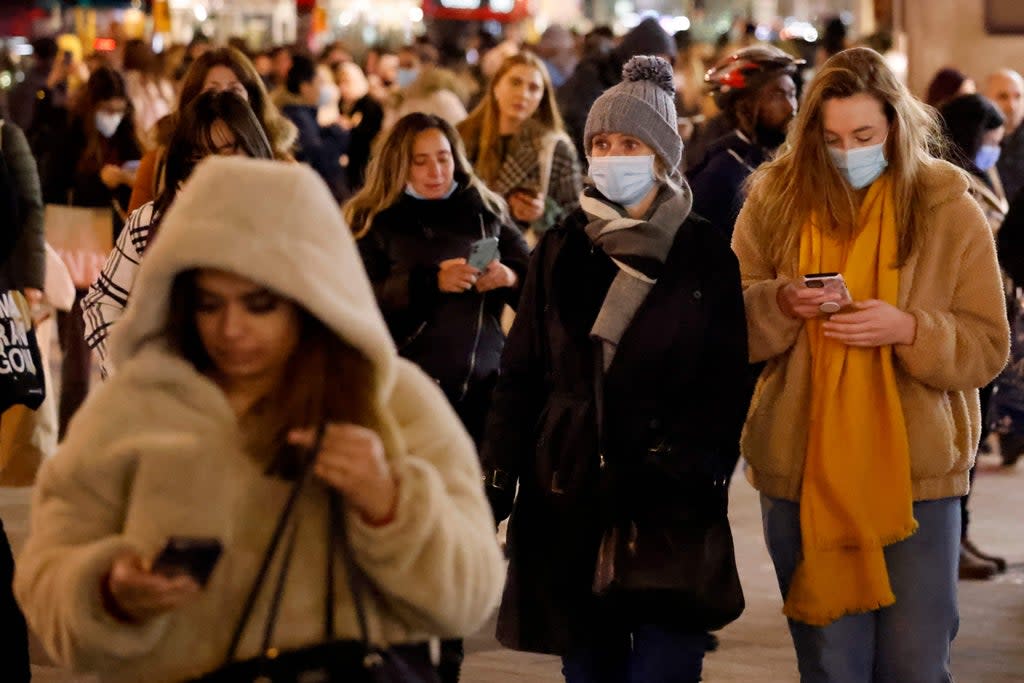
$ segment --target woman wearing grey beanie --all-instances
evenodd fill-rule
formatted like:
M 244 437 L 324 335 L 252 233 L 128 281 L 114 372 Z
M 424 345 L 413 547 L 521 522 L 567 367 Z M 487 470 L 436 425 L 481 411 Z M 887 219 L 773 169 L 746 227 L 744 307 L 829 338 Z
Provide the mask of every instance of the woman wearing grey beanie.
M 725 241 L 708 222 L 690 213 L 692 195 L 678 171 L 683 145 L 677 133 L 671 66 L 659 57 L 636 57 L 625 65 L 623 82 L 605 92 L 592 108 L 584 131 L 592 184 L 581 193 L 580 208 L 544 235 L 535 251 L 505 351 L 482 451 L 487 491 L 498 520 L 511 515 L 508 533 L 509 573 L 498 621 L 498 639 L 509 648 L 561 655 L 566 682 L 692 683 L 700 680 L 706 633 L 736 619 L 743 607 L 727 517 L 727 486 L 746 409 L 746 327 L 737 261 Z

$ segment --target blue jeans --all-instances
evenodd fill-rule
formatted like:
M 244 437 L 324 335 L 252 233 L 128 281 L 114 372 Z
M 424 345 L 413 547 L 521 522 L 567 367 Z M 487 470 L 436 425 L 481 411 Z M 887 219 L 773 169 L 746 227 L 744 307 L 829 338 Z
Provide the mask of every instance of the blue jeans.
M 595 637 L 591 642 L 563 657 L 563 674 L 567 683 L 698 683 L 701 679 L 702 664 L 708 638 L 705 632 L 682 632 L 655 625 L 642 625 L 631 629 L 625 625 L 614 625 Z
M 950 647 L 958 629 L 957 587 L 960 532 L 960 501 L 958 497 L 914 503 L 912 510 L 920 528 L 912 537 L 884 549 L 891 586 L 897 599 L 894 605 L 868 613 L 846 616 L 825 627 L 817 627 L 790 620 L 789 625 L 795 647 L 802 683 L 951 683 L 953 679 L 949 670 Z M 782 595 L 786 594 L 801 553 L 800 513 L 798 503 L 761 496 L 765 539 L 775 567 Z

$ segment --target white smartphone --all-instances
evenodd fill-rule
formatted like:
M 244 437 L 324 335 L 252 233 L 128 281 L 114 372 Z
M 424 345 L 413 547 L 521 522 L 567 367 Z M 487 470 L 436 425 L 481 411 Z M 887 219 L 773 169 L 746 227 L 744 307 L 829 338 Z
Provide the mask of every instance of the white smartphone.
M 841 298 L 837 301 L 831 301 L 820 304 L 819 309 L 824 314 L 834 314 L 854 302 L 849 292 L 842 275 L 836 272 L 830 273 L 815 273 L 803 275 L 804 286 L 813 289 L 820 289 L 840 294 Z
M 498 253 L 499 241 L 497 237 L 485 237 L 473 243 L 467 261 L 468 265 L 481 271 L 485 270 L 490 263 L 494 260 Z

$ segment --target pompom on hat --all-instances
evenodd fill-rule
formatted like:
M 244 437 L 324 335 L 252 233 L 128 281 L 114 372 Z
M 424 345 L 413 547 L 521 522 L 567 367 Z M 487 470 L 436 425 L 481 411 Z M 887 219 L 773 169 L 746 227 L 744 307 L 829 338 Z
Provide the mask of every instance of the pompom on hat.
M 665 165 L 671 175 L 677 175 L 682 156 L 683 144 L 678 132 L 673 69 L 664 58 L 650 56 L 635 56 L 623 66 L 623 81 L 604 92 L 595 102 L 588 115 L 584 135 L 585 150 L 589 154 L 594 136 L 604 133 L 621 133 L 637 138 L 652 148 Z

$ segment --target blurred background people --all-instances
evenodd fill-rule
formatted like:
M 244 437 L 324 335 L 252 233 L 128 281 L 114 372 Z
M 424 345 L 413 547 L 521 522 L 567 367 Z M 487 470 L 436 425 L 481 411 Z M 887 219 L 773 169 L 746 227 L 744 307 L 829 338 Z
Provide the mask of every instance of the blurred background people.
M 159 196 L 164 186 L 164 168 L 166 145 L 175 129 L 178 113 L 202 93 L 208 91 L 230 91 L 247 100 L 252 108 L 274 150 L 275 159 L 290 160 L 297 135 L 296 127 L 281 113 L 271 99 L 250 60 L 242 52 L 230 47 L 222 47 L 207 51 L 193 63 L 182 81 L 176 111 L 161 121 L 158 127 L 157 148 L 146 153 L 140 164 L 129 206 L 132 211 Z
M 512 217 L 523 231 L 533 229 L 535 238 L 577 208 L 582 187 L 581 171 L 574 146 L 566 134 L 555 100 L 555 92 L 543 62 L 531 53 L 523 52 L 505 60 L 492 79 L 481 104 L 457 127 L 466 145 L 467 155 L 476 172 L 489 188 L 506 199 Z
M 694 212 L 709 220 L 731 240 L 733 228 L 745 199 L 744 189 L 747 178 L 781 146 L 797 110 L 797 93 L 793 77 L 803 61 L 795 59 L 785 52 L 770 45 L 757 45 L 743 49 L 727 58 L 707 74 L 707 80 L 722 114 L 732 127 L 732 132 L 711 144 L 702 162 L 686 172 L 694 197 Z
M 676 51 L 674 40 L 661 26 L 657 19 L 648 17 L 627 33 L 615 47 L 606 52 L 598 51 L 581 60 L 572 74 L 557 91 L 557 102 L 568 133 L 576 145 L 578 158 L 586 158 L 588 151 L 583 146 L 583 132 L 591 106 L 604 91 L 620 82 L 623 65 L 631 58 L 638 55 L 660 56 L 673 62 Z
M 282 112 L 295 126 L 298 132 L 295 160 L 311 165 L 326 183 L 340 203 L 349 195 L 343 158 L 348 152 L 351 133 L 340 125 L 340 113 L 335 105 L 334 121 L 327 125 L 321 125 L 318 120 L 318 108 L 330 99 L 333 91 L 328 87 L 312 59 L 303 55 L 295 55 L 292 59 L 284 91 L 279 91 L 276 103 Z
M 1024 80 L 1018 72 L 1010 69 L 1002 69 L 990 75 L 986 82 L 985 95 L 999 107 L 1004 117 L 1005 134 L 1001 145 L 1002 151 L 996 166 L 1006 197 L 1012 200 L 1024 189 L 1024 126 L 1021 125 L 1024 120 Z
M 137 137 L 133 108 L 124 80 L 119 73 L 109 67 L 101 67 L 91 74 L 82 96 L 76 103 L 65 131 L 42 164 L 43 195 L 46 203 L 108 209 L 111 216 L 112 240 L 117 240 L 127 213 L 134 175 L 130 163 L 138 162 L 142 155 L 142 147 Z M 69 422 L 88 393 L 91 369 L 91 352 L 84 340 L 84 327 L 80 303 L 87 290 L 78 291 L 72 311 L 57 314 L 63 353 L 59 414 L 60 436 L 64 435 Z
M 175 93 L 172 84 L 164 78 L 159 62 L 147 43 L 140 39 L 131 39 L 125 44 L 123 66 L 122 70 L 135 115 L 136 128 L 147 149 L 156 145 L 156 132 L 154 128 L 159 120 L 171 112 L 174 105 Z
M 1005 119 L 997 107 L 989 99 L 977 94 L 967 94 L 953 98 L 940 107 L 943 128 L 949 147 L 947 159 L 967 172 L 970 184 L 969 191 L 982 209 L 994 236 L 999 232 L 1009 208 L 995 166 L 999 157 L 1005 128 Z M 971 491 L 962 497 L 959 572 L 960 579 L 986 579 L 998 572 L 1005 571 L 1007 564 L 1005 559 L 980 550 L 968 535 L 970 519 L 968 504 Z M 988 410 L 994 384 L 990 384 L 980 391 L 980 400 L 982 420 L 979 446 L 986 441 L 990 432 Z M 973 484 L 977 464 L 970 469 L 970 479 Z
M 924 102 L 938 109 L 947 102 L 959 96 L 976 92 L 976 85 L 974 81 L 956 68 L 947 67 L 940 70 L 934 75 L 927 88 Z
M 573 73 L 579 60 L 576 48 L 576 41 L 572 32 L 562 25 L 554 24 L 545 29 L 533 50 L 543 61 L 549 75 L 552 86 L 557 90 Z
M 384 109 L 369 93 L 369 82 L 359 65 L 353 62 L 344 62 L 337 67 L 336 73 L 340 99 L 338 105 L 342 118 L 340 124 L 348 130 L 350 137 L 345 170 L 349 191 L 356 192 L 363 187 L 373 144 L 384 125 Z

